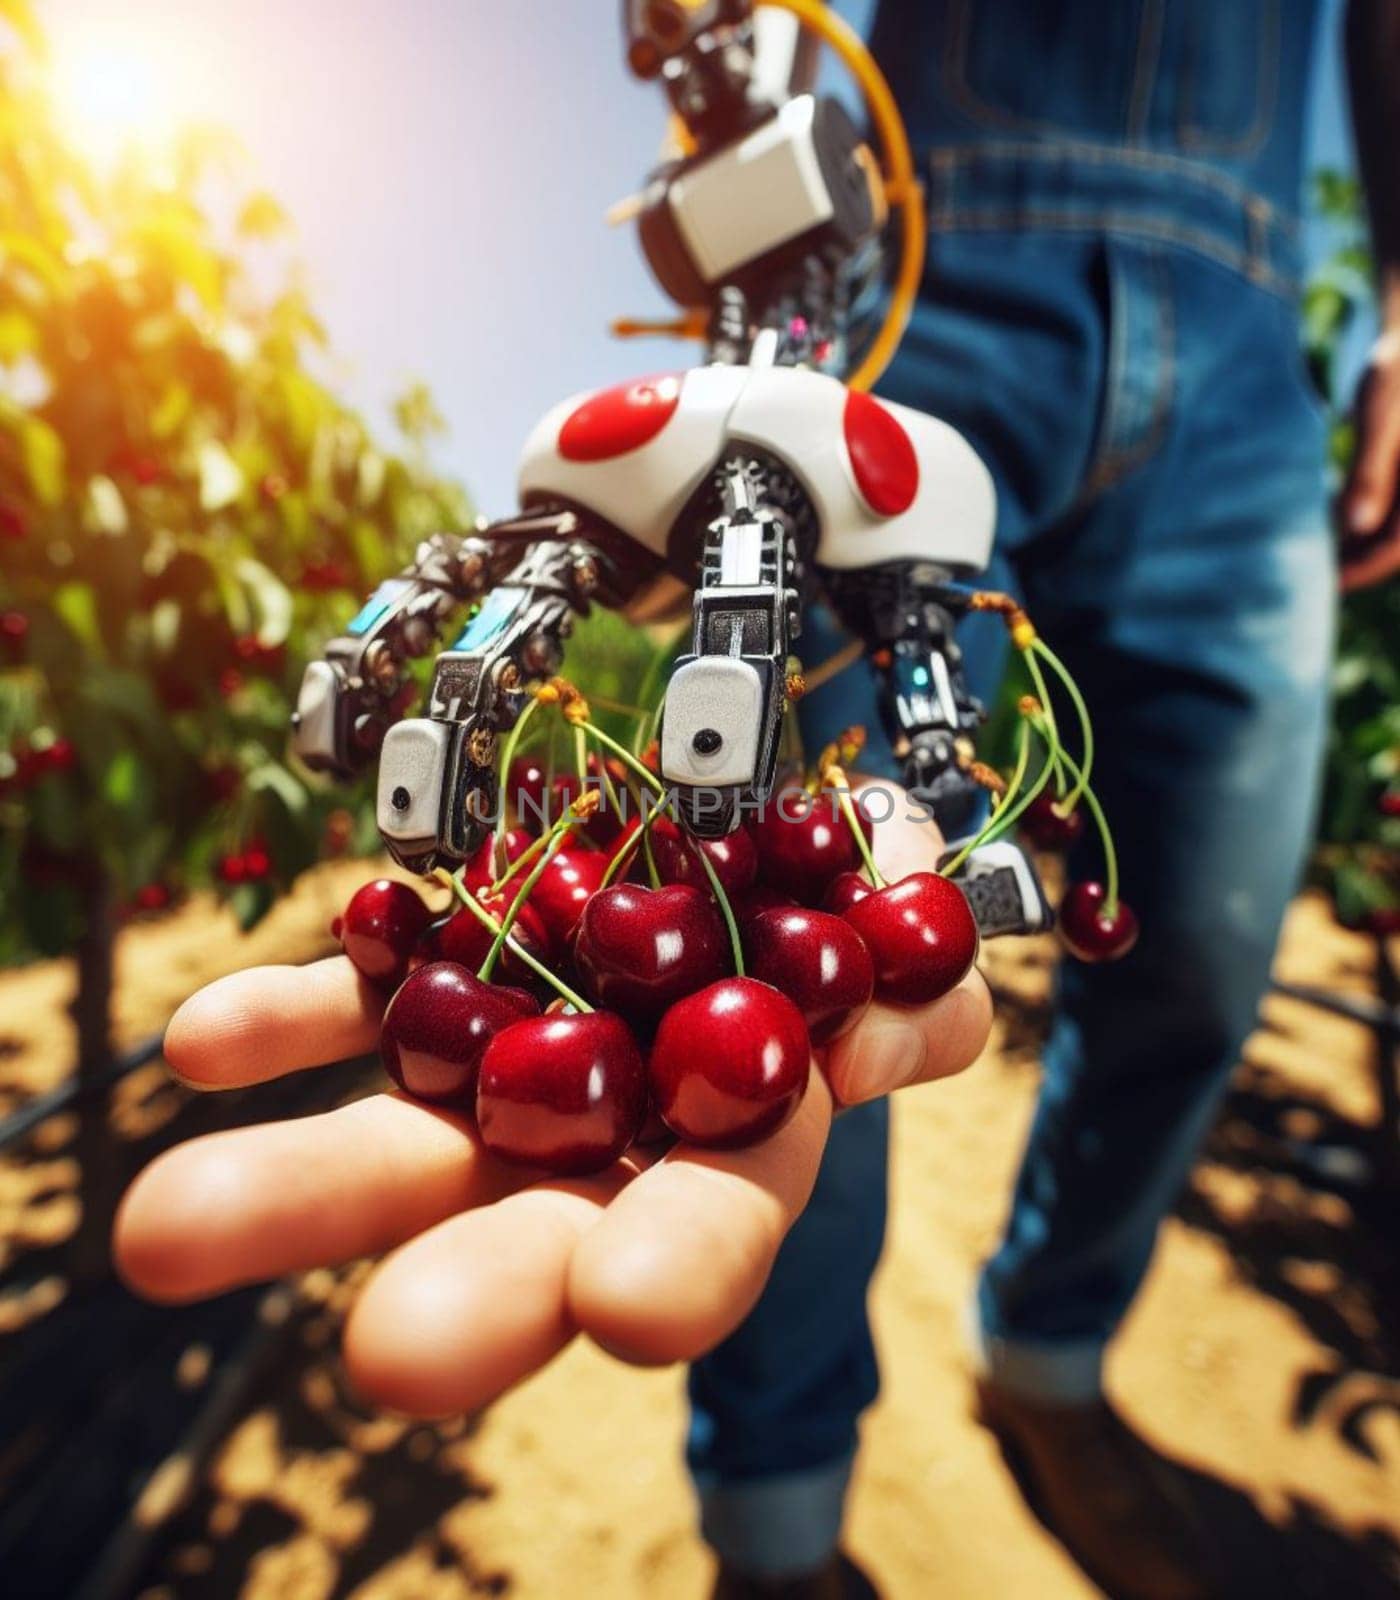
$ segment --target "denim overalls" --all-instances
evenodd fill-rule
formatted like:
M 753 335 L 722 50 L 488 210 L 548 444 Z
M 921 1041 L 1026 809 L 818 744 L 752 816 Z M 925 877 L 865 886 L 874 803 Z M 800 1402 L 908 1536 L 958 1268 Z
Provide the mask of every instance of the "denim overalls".
M 931 239 L 922 303 L 882 392 L 962 428 L 995 474 L 1001 509 L 992 584 L 1014 588 L 1083 683 L 1100 738 L 1096 782 L 1115 827 L 1125 887 L 1144 929 L 1135 954 L 1111 967 L 1064 965 L 1038 1106 L 1003 1242 L 985 1269 L 976 1299 L 979 1358 L 1003 1385 L 1067 1401 L 1096 1394 L 1104 1348 L 1142 1280 L 1159 1222 L 1181 1186 L 1252 1020 L 1309 835 L 1324 724 L 1335 584 L 1323 486 L 1323 420 L 1298 352 L 1299 205 L 1316 0 L 882 0 L 871 41 L 903 107 L 928 190 Z M 819 1564 L 835 1542 L 859 1413 L 877 1389 L 864 1295 L 883 1240 L 887 1107 L 876 1103 L 838 1118 L 814 1201 L 789 1238 L 761 1303 L 740 1331 L 693 1370 L 690 1454 L 710 1542 L 749 1572 L 789 1573 Z M 850 721 L 879 727 L 868 680 L 855 669 L 805 703 L 812 749 Z M 992 696 L 1005 658 L 999 624 L 979 617 L 965 636 L 976 691 Z M 823 660 L 834 641 L 807 636 L 804 659 Z M 1092 842 L 1074 875 L 1102 874 Z

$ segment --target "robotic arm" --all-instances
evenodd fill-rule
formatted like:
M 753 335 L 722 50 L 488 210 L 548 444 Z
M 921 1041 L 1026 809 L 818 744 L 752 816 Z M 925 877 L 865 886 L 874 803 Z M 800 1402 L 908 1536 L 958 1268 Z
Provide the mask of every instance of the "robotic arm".
M 460 864 L 479 846 L 495 817 L 498 801 L 495 762 L 498 734 L 513 724 L 523 707 L 526 683 L 556 672 L 575 615 L 586 615 L 593 598 L 616 607 L 624 602 L 654 567 L 642 551 L 597 519 L 577 509 L 540 507 L 464 538 L 441 533 L 423 543 L 404 574 L 384 582 L 319 661 L 308 664 L 293 721 L 295 752 L 312 768 L 347 777 L 380 755 L 376 820 L 394 860 L 413 872 Z M 481 600 L 456 642 L 438 657 L 428 697 L 428 715 L 390 725 L 401 711 L 408 658 L 428 653 L 454 609 Z

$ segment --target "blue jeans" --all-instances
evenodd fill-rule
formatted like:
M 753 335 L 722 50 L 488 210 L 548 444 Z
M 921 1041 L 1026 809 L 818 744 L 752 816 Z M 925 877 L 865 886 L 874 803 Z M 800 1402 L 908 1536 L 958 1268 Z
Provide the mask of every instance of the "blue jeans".
M 1125 893 L 1140 914 L 1142 939 L 1129 959 L 1101 968 L 1064 964 L 1037 1108 L 1002 1243 L 984 1269 L 976 1298 L 978 1357 L 994 1380 L 1033 1396 L 1073 1402 L 1097 1394 L 1104 1350 L 1142 1280 L 1159 1223 L 1185 1178 L 1252 1020 L 1309 835 L 1331 653 L 1334 576 L 1322 481 L 1323 427 L 1298 357 L 1295 307 L 1286 285 L 1152 228 L 1133 229 L 1115 204 L 1111 226 L 1040 230 L 978 190 L 987 225 L 934 231 L 931 286 L 884 392 L 959 425 L 994 470 L 1001 503 L 994 582 L 1014 588 L 1084 686 L 1100 738 L 1096 780 L 1119 844 Z M 819 1565 L 835 1543 L 860 1412 L 877 1388 L 864 1300 L 884 1221 L 887 1108 L 877 1103 L 838 1118 L 813 1203 L 785 1244 L 769 1287 L 744 1326 L 692 1371 L 690 1457 L 709 1541 L 733 1564 L 755 1573 L 792 1573 Z M 868 677 L 855 668 L 805 703 L 813 749 L 845 723 L 879 726 Z M 976 689 L 992 695 L 1004 660 L 1000 625 L 977 617 L 964 638 Z M 819 616 L 802 654 L 816 663 L 835 645 Z M 1101 875 L 1090 843 L 1074 875 Z

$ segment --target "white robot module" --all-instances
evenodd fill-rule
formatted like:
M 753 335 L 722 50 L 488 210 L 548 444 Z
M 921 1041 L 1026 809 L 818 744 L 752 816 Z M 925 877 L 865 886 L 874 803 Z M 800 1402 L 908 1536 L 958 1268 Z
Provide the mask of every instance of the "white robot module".
M 882 711 L 907 786 L 952 838 L 975 823 L 983 793 L 973 774 L 973 737 L 982 713 L 964 685 L 953 625 L 991 551 L 996 502 L 989 472 L 966 440 L 944 422 L 867 394 L 898 343 L 922 272 L 924 216 L 906 138 L 886 86 L 860 42 L 813 0 L 626 0 L 624 22 L 632 71 L 663 86 L 672 107 L 675 151 L 628 206 L 654 277 L 686 313 L 678 327 L 705 339 L 704 364 L 567 400 L 546 415 L 527 441 L 520 470 L 521 513 L 466 536 L 439 534 L 421 544 L 409 569 L 383 585 L 305 674 L 294 723 L 294 748 L 309 767 L 346 776 L 379 758 L 378 825 L 391 855 L 414 872 L 461 865 L 483 841 L 498 803 L 497 741 L 520 715 L 530 685 L 556 672 L 573 617 L 593 604 L 641 609 L 661 579 L 693 587 L 693 639 L 668 682 L 660 734 L 660 772 L 684 825 L 699 837 L 721 837 L 774 789 L 792 653 L 806 604 L 823 597 L 868 649 L 880 679 Z M 1001 841 L 971 852 L 958 875 L 984 934 L 1035 931 L 1050 918 L 1031 865 L 1015 845 Z M 861 81 L 882 145 L 883 166 L 840 103 L 796 88 L 811 76 L 811 40 L 832 43 Z M 898 226 L 902 256 L 883 326 L 860 358 L 853 357 L 850 308 L 880 271 L 882 235 Z M 437 659 L 425 716 L 394 722 L 409 658 L 429 653 L 455 609 L 477 606 L 463 633 Z

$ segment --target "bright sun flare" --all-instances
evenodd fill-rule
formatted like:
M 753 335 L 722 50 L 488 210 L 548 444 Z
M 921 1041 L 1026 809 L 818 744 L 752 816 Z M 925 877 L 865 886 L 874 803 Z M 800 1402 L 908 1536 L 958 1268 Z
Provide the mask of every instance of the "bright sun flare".
M 175 133 L 179 119 L 171 94 L 139 44 L 135 40 L 88 31 L 59 51 L 53 65 L 53 92 L 69 135 L 87 157 L 100 164 L 108 164 L 133 147 L 146 151 L 167 142 Z

